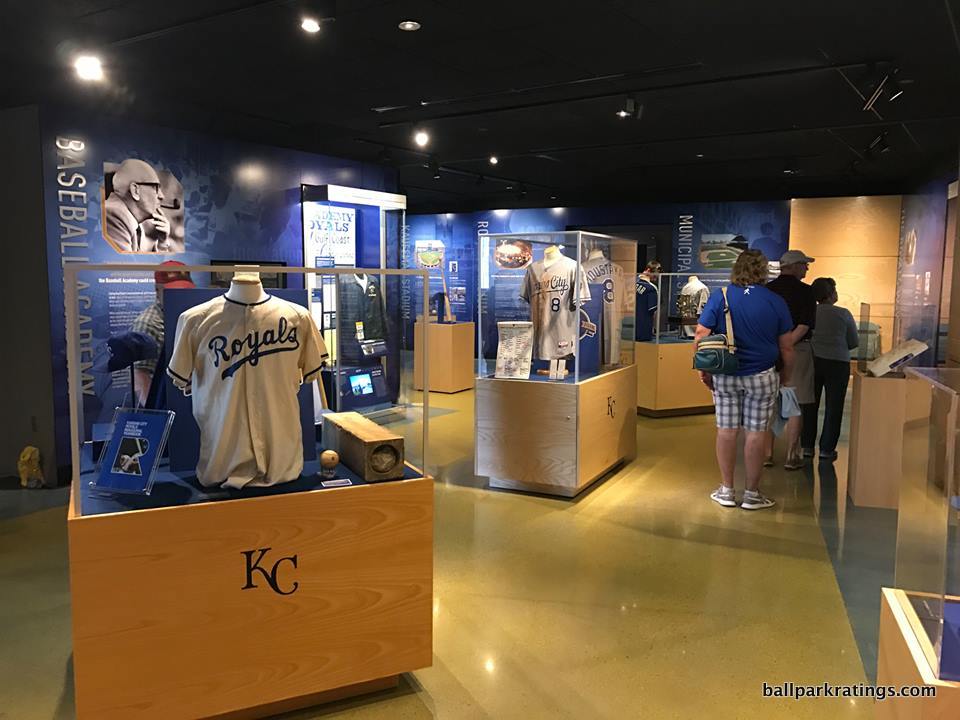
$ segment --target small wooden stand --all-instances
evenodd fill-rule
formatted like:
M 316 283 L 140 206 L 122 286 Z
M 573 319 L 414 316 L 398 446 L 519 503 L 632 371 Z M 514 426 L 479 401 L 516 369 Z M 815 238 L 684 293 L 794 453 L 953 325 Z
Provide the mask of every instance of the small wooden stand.
M 89 516 L 82 515 L 75 482 L 68 512 L 76 710 L 78 720 L 194 720 L 200 718 L 259 718 L 394 685 L 397 675 L 432 664 L 433 483 L 428 477 L 409 480 Z
M 428 368 L 429 391 L 433 392 L 454 393 L 473 388 L 474 384 L 474 350 L 476 335 L 475 322 L 443 323 L 430 322 L 429 327 Z M 423 320 L 417 320 L 414 329 L 414 387 L 418 390 L 424 390 L 422 347 Z
M 882 588 L 877 677 L 877 686 L 924 686 L 936 688 L 936 697 L 889 698 L 875 704 L 875 717 L 879 720 L 954 720 L 960 716 L 960 683 L 940 680 L 936 678 L 928 659 L 933 652 L 929 639 L 921 627 L 905 593 L 900 589 Z
M 714 412 L 712 393 L 703 385 L 693 368 L 693 342 L 666 342 L 659 344 L 652 342 L 636 342 L 635 347 L 635 360 L 637 368 L 637 409 L 640 414 L 653 417 L 707 413 Z
M 631 365 L 578 383 L 486 378 L 477 378 L 476 407 L 476 475 L 489 477 L 490 487 L 536 492 L 572 498 L 618 464 L 636 456 L 636 418 L 633 404 L 636 393 L 636 369 Z
M 902 467 L 903 428 L 906 414 L 905 400 L 907 379 L 900 377 L 873 377 L 854 370 L 849 450 L 848 493 L 854 505 L 861 507 L 896 509 L 898 505 Z

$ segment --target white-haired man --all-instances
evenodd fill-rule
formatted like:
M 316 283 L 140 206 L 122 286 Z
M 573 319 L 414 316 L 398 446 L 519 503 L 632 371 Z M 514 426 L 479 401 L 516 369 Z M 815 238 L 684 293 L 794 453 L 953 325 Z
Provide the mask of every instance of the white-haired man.
M 113 177 L 113 191 L 104 203 L 103 236 L 120 252 L 139 253 L 158 252 L 158 238 L 165 239 L 170 231 L 170 224 L 160 208 L 164 197 L 159 176 L 151 165 L 139 159 L 127 159 L 122 162 Z M 150 235 L 146 234 L 141 224 L 152 219 L 153 229 Z

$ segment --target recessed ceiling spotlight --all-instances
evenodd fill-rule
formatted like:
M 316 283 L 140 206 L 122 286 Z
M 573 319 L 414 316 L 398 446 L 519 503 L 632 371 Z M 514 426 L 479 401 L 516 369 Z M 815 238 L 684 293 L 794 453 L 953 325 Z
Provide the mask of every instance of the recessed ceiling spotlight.
M 624 119 L 630 117 L 638 120 L 642 119 L 644 107 L 635 97 L 625 97 L 621 108 L 615 113 L 619 118 Z
M 417 31 L 422 28 L 419 22 L 412 20 L 405 20 L 400 22 L 398 26 L 400 30 L 407 32 L 412 32 Z
M 630 113 L 627 111 L 623 109 L 619 110 L 616 114 L 619 118 L 624 119 L 628 117 L 629 117 Z
M 74 67 L 80 79 L 87 81 L 99 81 L 103 79 L 104 75 L 100 58 L 90 55 L 81 55 L 76 58 L 74 62 Z
M 414 140 L 417 145 L 421 147 L 425 147 L 430 141 L 430 137 L 428 133 L 422 130 L 416 132 L 414 136 Z
M 306 17 L 302 19 L 301 28 L 305 31 L 312 34 L 319 32 L 321 28 L 320 23 L 315 19 L 310 17 Z
M 704 158 L 704 154 L 702 153 L 697 153 L 695 158 L 702 159 Z
M 499 161 L 496 155 L 491 155 L 489 159 L 489 163 L 492 165 L 497 165 Z

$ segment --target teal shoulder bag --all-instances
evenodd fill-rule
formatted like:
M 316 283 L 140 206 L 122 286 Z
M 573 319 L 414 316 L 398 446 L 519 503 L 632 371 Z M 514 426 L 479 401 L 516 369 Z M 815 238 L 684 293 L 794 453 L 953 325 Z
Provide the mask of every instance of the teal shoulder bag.
M 726 288 L 722 288 L 727 334 L 716 334 L 710 335 L 700 340 L 695 351 L 693 363 L 694 369 L 716 375 L 728 375 L 733 374 L 738 370 L 739 366 L 736 350 L 734 331 L 730 309 L 727 299 Z

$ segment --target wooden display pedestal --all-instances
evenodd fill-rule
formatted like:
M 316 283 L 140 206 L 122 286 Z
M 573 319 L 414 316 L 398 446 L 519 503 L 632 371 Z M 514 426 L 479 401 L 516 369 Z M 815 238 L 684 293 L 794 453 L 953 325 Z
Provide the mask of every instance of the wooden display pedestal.
M 432 660 L 432 575 L 433 483 L 428 477 L 408 480 L 86 516 L 81 515 L 76 481 L 68 512 L 76 711 L 78 720 L 181 720 L 204 718 L 259 718 L 394 685 L 398 674 L 429 666 Z
M 473 388 L 475 371 L 474 369 L 476 328 L 474 322 L 443 323 L 431 322 L 429 326 L 428 369 L 428 388 L 432 392 L 454 393 Z M 424 390 L 422 346 L 423 321 L 417 320 L 414 329 L 414 386 L 416 390 Z
M 633 405 L 636 394 L 636 369 L 631 365 L 575 384 L 571 382 L 482 378 L 476 379 L 476 475 L 489 477 L 490 487 L 573 497 L 618 464 L 636 456 L 636 420 Z
M 864 507 L 896 509 L 898 505 L 902 467 L 903 426 L 906 412 L 905 403 L 906 380 L 901 377 L 870 377 L 854 369 L 849 451 L 848 493 L 854 505 Z
M 712 394 L 701 382 L 697 373 L 693 369 L 693 342 L 665 342 L 658 344 L 651 342 L 635 342 L 635 359 L 638 375 L 636 400 L 637 410 L 640 414 L 653 417 L 706 413 L 712 412 L 714 408 Z
M 916 685 L 936 688 L 936 697 L 889 698 L 875 704 L 875 717 L 879 720 L 954 720 L 960 716 L 960 683 L 939 680 L 935 676 L 928 658 L 932 656 L 933 649 L 914 612 L 905 593 L 898 589 L 883 588 L 882 592 L 877 677 L 877 686 L 893 686 Z

